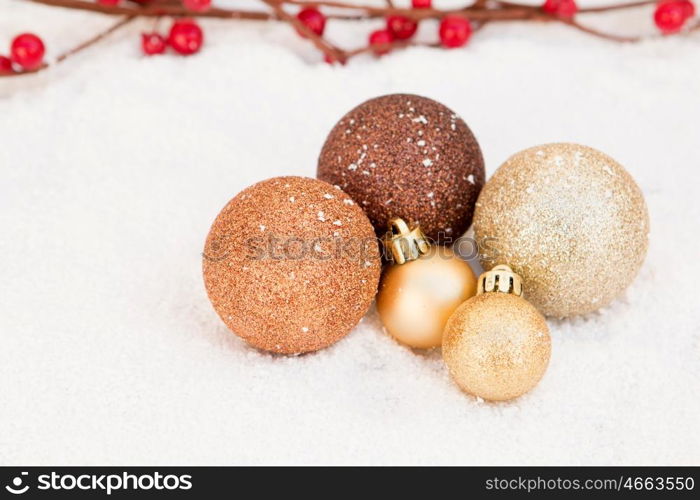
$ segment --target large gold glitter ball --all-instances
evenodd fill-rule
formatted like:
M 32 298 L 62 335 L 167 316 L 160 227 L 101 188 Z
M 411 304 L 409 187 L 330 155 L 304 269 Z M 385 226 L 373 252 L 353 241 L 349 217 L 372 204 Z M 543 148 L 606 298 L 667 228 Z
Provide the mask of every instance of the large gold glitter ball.
M 235 333 L 255 347 L 276 353 L 295 354 L 313 351 L 329 346 L 345 336 L 361 319 L 371 304 L 376 293 L 381 267 L 378 244 L 372 226 L 363 211 L 341 190 L 322 181 L 299 177 L 277 177 L 257 183 L 238 194 L 226 205 L 216 218 L 207 237 L 203 257 L 203 275 L 208 296 L 223 322 Z
M 541 379 L 547 368 L 551 352 L 550 334 L 543 316 L 526 300 L 516 295 L 497 292 L 491 292 L 478 295 L 466 301 L 450 317 L 444 331 L 442 350 L 443 358 L 453 378 L 464 391 L 489 401 L 504 401 L 518 397 L 532 389 Z
M 649 220 L 646 205 L 641 191 L 627 171 L 612 158 L 594 149 L 582 145 L 561 143 L 538 146 L 519 152 L 506 161 L 486 184 L 477 201 L 474 220 L 475 237 L 480 247 L 482 266 L 488 270 L 499 264 L 507 264 L 523 278 L 528 300 L 547 316 L 564 317 L 588 313 L 609 304 L 627 288 L 634 279 L 645 258 L 648 244 Z
M 485 178 L 484 164 L 480 147 L 470 128 L 455 112 L 437 101 L 421 96 L 406 94 L 393 94 L 373 98 L 352 109 L 338 122 L 328 135 L 319 157 L 317 174 L 318 178 L 341 187 L 364 209 L 379 235 L 384 233 L 387 221 L 398 216 L 413 224 L 419 224 L 426 235 L 434 241 L 448 242 L 461 236 L 471 225 L 474 205 Z

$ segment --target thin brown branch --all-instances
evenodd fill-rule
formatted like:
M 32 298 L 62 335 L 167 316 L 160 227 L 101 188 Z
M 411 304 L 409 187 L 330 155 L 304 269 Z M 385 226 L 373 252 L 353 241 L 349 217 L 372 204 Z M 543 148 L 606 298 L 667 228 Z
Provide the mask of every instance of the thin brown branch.
M 496 0 L 496 7 L 486 8 L 487 1 L 478 0 L 471 5 L 450 9 L 437 9 L 433 8 L 423 9 L 397 8 L 391 1 L 384 7 L 372 5 L 350 3 L 337 0 L 269 0 L 264 3 L 281 5 L 288 4 L 302 7 L 313 6 L 330 7 L 364 13 L 364 15 L 340 14 L 332 14 L 331 18 L 352 19 L 371 17 L 382 17 L 396 14 L 403 15 L 417 20 L 429 18 L 440 18 L 450 14 L 465 14 L 471 18 L 492 19 L 520 19 L 525 17 L 524 12 L 534 13 L 541 12 L 540 6 L 531 6 L 512 2 Z M 117 15 L 135 15 L 149 17 L 169 15 L 174 16 L 206 17 L 232 19 L 268 20 L 279 18 L 270 12 L 216 8 L 200 12 L 194 12 L 186 9 L 179 2 L 163 1 L 140 5 L 120 4 L 116 6 L 103 5 L 91 0 L 27 0 L 32 2 L 47 5 Z M 634 8 L 654 4 L 657 0 L 642 0 L 631 3 L 623 3 L 580 9 L 579 13 L 593 13 Z M 510 10 L 519 12 L 519 14 L 503 13 Z
M 636 8 L 649 5 L 655 5 L 659 0 L 642 0 L 640 1 L 627 3 L 608 5 L 593 7 L 579 9 L 579 13 L 592 13 L 607 12 L 617 10 L 622 10 L 627 9 Z
M 489 21 L 490 20 L 484 20 L 480 22 L 475 24 L 473 27 L 472 31 L 472 35 L 477 32 L 481 30 Z
M 384 17 L 392 15 L 400 15 L 417 20 L 432 18 L 440 18 L 450 14 L 463 13 L 467 13 L 476 9 L 473 6 L 467 5 L 458 8 L 450 9 L 439 9 L 433 8 L 419 9 L 382 6 L 363 4 L 348 3 L 343 1 L 333 0 L 321 0 L 317 1 L 309 0 L 272 0 L 278 3 L 294 5 L 302 7 L 317 6 L 334 8 L 362 12 L 371 17 Z
M 348 51 L 346 53 L 348 59 L 355 56 L 367 53 L 377 54 L 381 52 L 407 48 L 407 47 L 428 46 L 432 47 L 437 45 L 435 44 L 422 43 L 406 41 L 393 41 L 393 42 L 384 44 L 370 45 Z
M 180 4 L 162 4 L 156 3 L 140 5 L 119 4 L 115 6 L 103 5 L 95 1 L 77 0 L 26 0 L 31 2 L 46 5 L 113 15 L 127 15 L 145 17 L 176 16 L 203 17 L 230 19 L 269 20 L 277 17 L 267 12 L 214 8 L 200 12 L 194 12 L 187 9 Z
M 43 63 L 36 68 L 27 70 L 23 70 L 14 72 L 6 73 L 0 73 L 0 79 L 3 78 L 22 76 L 33 74 L 40 72 L 49 67 L 49 64 Z
M 640 41 L 642 37 L 635 37 L 623 36 L 602 32 L 592 28 L 583 25 L 572 19 L 557 18 L 559 21 L 580 31 L 601 38 L 622 43 L 632 43 Z
M 380 54 L 386 51 L 392 51 L 398 49 L 403 49 L 411 47 L 421 47 L 438 48 L 442 45 L 438 42 L 424 42 L 402 41 L 397 40 L 386 44 L 380 44 L 375 46 L 371 45 L 366 46 L 345 52 L 348 59 L 355 56 L 368 53 Z M 472 33 L 479 31 L 488 21 L 483 21 L 474 26 Z
M 340 8 L 354 12 L 360 12 L 364 14 L 332 14 L 328 18 L 352 20 L 370 17 L 384 17 L 389 15 L 398 14 L 417 20 L 432 18 L 438 19 L 450 14 L 463 14 L 472 19 L 518 20 L 534 17 L 540 12 L 539 8 L 515 4 L 511 7 L 504 9 L 490 9 L 471 6 L 448 10 L 432 9 L 410 9 L 358 5 L 332 0 L 311 1 L 301 0 L 263 0 L 263 4 L 280 6 L 287 4 L 301 7 L 308 6 L 322 6 Z M 113 15 L 130 15 L 143 17 L 180 16 L 207 18 L 260 20 L 279 20 L 279 16 L 273 13 L 255 11 L 215 8 L 204 11 L 190 11 L 178 3 L 153 3 L 142 5 L 119 4 L 115 6 L 106 6 L 91 0 L 26 0 L 30 2 L 46 5 Z
M 345 52 L 331 44 L 313 31 L 303 23 L 296 17 L 286 12 L 278 1 L 274 0 L 262 0 L 274 10 L 278 18 L 290 24 L 307 38 L 332 61 L 337 61 L 341 63 L 345 62 L 347 58 Z
M 59 55 L 56 59 L 56 63 L 59 63 L 85 49 L 97 43 L 127 24 L 136 19 L 136 16 L 126 16 L 115 24 L 75 47 Z
M 58 55 L 54 64 L 57 64 L 78 53 L 97 43 L 124 26 L 136 19 L 136 16 L 126 16 L 105 30 L 101 32 L 71 49 Z M 1 77 L 25 76 L 23 75 L 33 74 L 51 67 L 48 63 L 44 63 L 37 68 L 30 70 L 25 70 L 12 73 L 0 74 Z

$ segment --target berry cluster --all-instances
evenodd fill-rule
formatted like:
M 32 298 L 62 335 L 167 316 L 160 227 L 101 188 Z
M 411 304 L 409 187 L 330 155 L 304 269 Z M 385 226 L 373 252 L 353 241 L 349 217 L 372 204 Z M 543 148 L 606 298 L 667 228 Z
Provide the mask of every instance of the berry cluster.
M 700 29 L 700 21 L 688 22 L 696 14 L 694 0 L 642 0 L 632 3 L 611 4 L 594 9 L 578 9 L 577 0 L 542 0 L 538 6 L 509 2 L 479 2 L 459 8 L 444 10 L 433 7 L 432 0 L 411 0 L 412 9 L 395 8 L 390 1 L 385 8 L 359 5 L 338 0 L 316 0 L 314 4 L 292 0 L 262 0 L 268 6 L 267 11 L 239 10 L 218 6 L 212 9 L 212 0 L 33 0 L 42 3 L 76 9 L 97 11 L 126 17 L 108 30 L 74 49 L 58 55 L 56 60 L 60 61 L 102 39 L 106 35 L 137 18 L 156 18 L 156 26 L 162 17 L 174 18 L 168 32 L 161 34 L 156 30 L 141 34 L 141 50 L 148 56 L 165 53 L 169 48 L 180 55 L 191 55 L 200 51 L 204 40 L 203 31 L 193 18 L 202 16 L 227 19 L 279 20 L 291 23 L 300 35 L 311 40 L 324 54 L 328 63 L 344 63 L 350 58 L 363 53 L 373 53 L 378 56 L 409 45 L 424 45 L 456 48 L 466 46 L 474 30 L 486 23 L 509 21 L 539 21 L 546 20 L 563 23 L 585 33 L 617 42 L 637 42 L 650 36 L 623 36 L 604 32 L 579 24 L 576 15 L 580 12 L 600 12 L 655 5 L 653 19 L 660 33 L 667 35 L 684 31 L 688 33 Z M 346 20 L 384 18 L 384 27 L 369 33 L 367 44 L 357 49 L 344 50 L 323 37 L 329 19 L 320 9 L 325 7 L 340 9 L 341 13 L 333 15 L 334 19 Z M 25 33 L 16 37 L 12 42 L 9 56 L 0 55 L 0 77 L 38 71 L 48 66 L 44 61 L 45 46 L 41 39 L 34 34 Z M 439 22 L 435 42 L 414 39 L 420 24 L 424 19 Z M 300 8 L 295 16 L 287 12 L 286 7 Z M 351 13 L 342 13 L 343 9 L 349 9 Z M 365 12 L 358 15 L 357 10 Z
M 380 55 L 388 53 L 391 49 L 391 43 L 398 41 L 407 41 L 414 36 L 418 28 L 418 21 L 403 15 L 391 15 L 386 18 L 385 28 L 373 31 L 369 36 L 369 43 L 374 53 Z M 441 45 L 447 48 L 454 48 L 466 45 L 472 33 L 471 23 L 468 18 L 458 15 L 448 15 L 441 19 L 438 32 Z M 326 21 L 326 17 L 318 8 L 308 7 L 301 10 L 297 15 L 297 19 L 318 36 L 323 36 Z M 412 0 L 412 7 L 418 9 L 427 9 L 432 8 L 432 0 Z
M 369 36 L 369 44 L 376 55 L 383 55 L 390 51 L 394 42 L 407 41 L 414 36 L 418 28 L 418 21 L 403 15 L 391 15 L 386 18 L 386 24 L 385 28 L 373 31 Z M 688 19 L 695 15 L 695 7 L 691 0 L 661 0 L 657 5 L 654 17 L 657 27 L 665 34 L 679 32 Z M 470 21 L 467 17 L 453 14 L 444 16 L 440 21 L 438 33 L 441 46 L 448 48 L 458 48 L 467 44 L 472 33 L 472 26 Z M 558 18 L 571 19 L 578 13 L 579 8 L 575 0 L 545 0 L 541 7 L 542 11 Z M 318 36 L 322 36 L 326 25 L 326 17 L 318 8 L 308 7 L 302 9 L 297 15 L 298 20 Z M 412 6 L 416 9 L 427 9 L 432 8 L 432 0 L 412 0 Z M 326 62 L 335 62 L 331 59 L 326 58 Z
M 15 37 L 11 43 L 9 57 L 0 55 L 0 74 L 9 74 L 17 72 L 23 72 L 36 70 L 42 66 L 45 52 L 45 47 L 43 41 L 37 35 L 30 33 L 24 33 Z
M 201 49 L 204 40 L 202 28 L 192 19 L 188 18 L 178 18 L 173 22 L 166 39 L 166 37 L 156 32 L 143 33 L 141 44 L 143 53 L 150 56 L 164 53 L 168 46 L 180 55 L 191 55 L 197 52 Z M 206 0 L 186 0 L 192 2 L 196 1 L 200 3 Z
M 143 33 L 141 37 L 141 47 L 144 54 L 149 56 L 165 53 L 168 46 L 180 55 L 191 55 L 198 52 L 201 48 L 204 40 L 202 28 L 192 19 L 186 18 L 178 18 L 173 23 L 167 36 L 155 32 Z M 196 13 L 207 11 L 211 6 L 212 0 L 181 0 L 182 6 L 186 9 Z M 99 4 L 107 6 L 118 6 L 123 0 L 96 0 Z M 131 0 L 137 3 L 146 3 L 146 0 Z

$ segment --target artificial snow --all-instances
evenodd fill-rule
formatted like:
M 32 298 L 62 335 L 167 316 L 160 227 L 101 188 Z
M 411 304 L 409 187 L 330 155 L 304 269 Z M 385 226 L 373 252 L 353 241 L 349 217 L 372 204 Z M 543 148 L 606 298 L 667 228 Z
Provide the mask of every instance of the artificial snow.
M 205 20 L 206 45 L 200 54 L 187 58 L 170 55 L 147 58 L 139 54 L 139 33 L 151 29 L 152 20 L 133 24 L 48 72 L 0 82 L 0 464 L 700 464 L 700 307 L 697 282 L 700 275 L 698 117 L 699 31 L 685 38 L 670 37 L 634 45 L 620 45 L 590 37 L 562 26 L 530 23 L 493 23 L 478 32 L 465 50 L 414 48 L 381 58 L 359 57 L 344 67 L 329 67 L 312 47 L 285 24 Z M 415 92 L 441 101 L 465 119 L 482 145 L 488 176 L 512 153 L 542 143 L 571 140 L 605 151 L 627 167 L 645 193 L 651 218 L 651 242 L 646 262 L 632 287 L 610 307 L 578 319 L 549 321 L 554 345 L 550 368 L 537 389 L 512 403 L 492 404 L 464 394 L 450 380 L 438 352 L 413 352 L 385 335 L 374 310 L 342 342 L 315 354 L 285 358 L 253 350 L 224 327 L 207 300 L 201 276 L 201 254 L 210 223 L 227 201 L 247 185 L 275 175 L 315 175 L 316 160 L 327 133 L 344 113 L 368 98 L 391 92 Z M 0 6 L 0 46 L 6 47 L 14 33 L 31 30 L 43 35 L 52 58 L 109 25 L 114 19 L 85 12 L 67 11 L 14 0 Z M 581 20 L 617 32 L 653 31 L 649 8 L 620 15 L 590 16 Z M 383 23 L 378 20 L 356 24 L 329 23 L 329 36 L 351 47 Z M 422 24 L 419 37 L 429 40 L 436 24 Z

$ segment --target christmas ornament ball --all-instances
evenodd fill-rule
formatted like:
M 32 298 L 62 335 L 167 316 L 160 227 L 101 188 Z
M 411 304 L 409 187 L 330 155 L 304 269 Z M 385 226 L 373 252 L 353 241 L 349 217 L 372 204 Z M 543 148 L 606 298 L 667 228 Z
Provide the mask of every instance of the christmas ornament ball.
M 449 247 L 431 246 L 427 253 L 417 260 L 406 264 L 390 266 L 384 273 L 377 299 L 377 309 L 387 331 L 400 342 L 415 348 L 432 348 L 441 345 L 444 326 L 452 312 L 463 302 L 476 293 L 476 277 L 467 263 L 457 256 Z
M 538 146 L 519 152 L 508 159 L 485 185 L 476 204 L 474 223 L 475 236 L 480 248 L 482 265 L 488 270 L 499 264 L 508 264 L 522 277 L 527 291 L 527 299 L 547 316 L 566 317 L 588 313 L 609 304 L 633 281 L 645 257 L 648 245 L 649 219 L 643 195 L 633 179 L 619 163 L 597 150 L 581 145 L 560 143 Z
M 429 245 L 418 229 L 420 250 L 413 253 L 402 251 L 412 244 L 411 236 L 417 232 L 415 228 L 412 234 L 405 230 L 392 238 L 391 250 L 400 252 L 398 256 L 401 263 L 397 263 L 395 256 L 393 264 L 386 267 L 382 276 L 377 297 L 377 309 L 383 324 L 389 334 L 402 343 L 415 348 L 433 348 L 441 345 L 444 327 L 452 312 L 462 303 L 476 293 L 476 278 L 468 263 L 461 259 L 449 246 Z
M 544 319 L 535 307 L 519 296 L 507 293 L 493 292 L 476 295 L 462 304 L 450 317 L 444 331 L 442 351 L 443 357 L 453 379 L 466 392 L 490 401 L 504 401 L 518 397 L 532 389 L 541 379 L 547 368 L 551 352 L 551 342 L 548 328 Z
M 341 190 L 320 180 L 298 177 L 277 177 L 257 183 L 235 196 L 216 217 L 206 240 L 203 256 L 203 276 L 208 296 L 219 316 L 232 331 L 257 348 L 278 353 L 293 354 L 313 351 L 329 346 L 346 335 L 361 319 L 373 301 L 377 288 L 381 267 L 379 252 L 373 228 L 362 210 Z
M 406 94 L 391 94 L 368 100 L 347 113 L 332 129 L 321 151 L 318 163 L 317 177 L 342 188 L 364 209 L 379 235 L 384 233 L 387 221 L 395 217 L 400 217 L 413 224 L 419 223 L 425 234 L 433 240 L 444 241 L 461 236 L 471 224 L 474 205 L 485 178 L 483 158 L 477 141 L 466 123 L 447 107 L 429 98 Z

